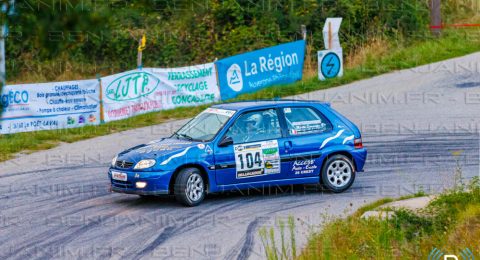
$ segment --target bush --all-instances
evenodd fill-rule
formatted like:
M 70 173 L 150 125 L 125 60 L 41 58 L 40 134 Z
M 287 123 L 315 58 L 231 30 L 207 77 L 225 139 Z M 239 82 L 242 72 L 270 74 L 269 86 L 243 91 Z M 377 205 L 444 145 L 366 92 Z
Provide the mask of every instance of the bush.
M 89 1 L 73 0 L 64 2 L 48 1 L 23 1 L 17 8 L 17 15 L 11 18 L 10 27 L 12 32 L 7 41 L 8 68 L 10 79 L 29 70 L 23 62 L 28 59 L 31 63 L 29 67 L 45 67 L 45 63 L 53 61 L 67 61 L 71 63 L 71 70 L 79 70 L 79 63 L 90 64 L 105 64 L 104 66 L 87 68 L 84 74 L 91 74 L 113 69 L 117 71 L 136 68 L 136 43 L 143 33 L 147 34 L 147 48 L 144 55 L 144 63 L 149 66 L 172 67 L 212 61 L 216 58 L 221 58 L 239 53 L 301 38 L 300 25 L 305 24 L 312 37 L 312 50 L 323 49 L 322 29 L 326 17 L 343 17 L 341 36 L 342 44 L 347 54 L 373 37 L 379 36 L 394 39 L 410 39 L 412 35 L 422 35 L 428 27 L 428 10 L 427 1 L 409 0 L 400 1 L 354 0 L 291 0 L 251 1 L 247 0 L 157 1 L 152 0 L 132 1 Z M 53 78 L 60 73 L 51 73 Z

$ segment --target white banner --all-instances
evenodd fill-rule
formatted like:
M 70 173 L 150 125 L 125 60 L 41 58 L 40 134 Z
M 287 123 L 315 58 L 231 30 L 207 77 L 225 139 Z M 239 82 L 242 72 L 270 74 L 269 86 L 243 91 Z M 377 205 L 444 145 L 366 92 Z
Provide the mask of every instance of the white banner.
M 75 81 L 32 84 L 8 85 L 3 88 L 0 101 L 0 105 L 3 109 L 0 119 L 0 134 L 7 134 L 12 133 L 78 127 L 86 125 L 99 124 L 100 118 L 98 103 L 99 95 L 99 80 L 81 80 Z
M 154 68 L 146 68 L 139 70 L 134 70 L 102 78 L 104 113 L 104 118 L 105 122 L 114 121 L 149 112 L 175 108 L 183 106 L 196 106 L 205 104 L 220 100 L 220 96 L 217 84 L 215 68 L 213 63 L 179 68 L 162 69 Z

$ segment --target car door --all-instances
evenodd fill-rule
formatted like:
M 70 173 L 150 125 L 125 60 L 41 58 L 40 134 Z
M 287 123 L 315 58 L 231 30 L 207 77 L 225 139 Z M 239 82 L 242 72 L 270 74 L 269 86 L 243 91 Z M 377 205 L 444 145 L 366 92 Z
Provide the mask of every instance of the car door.
M 221 140 L 227 137 L 232 138 L 233 144 L 223 147 L 216 145 L 215 156 L 216 180 L 218 185 L 227 185 L 253 182 L 270 181 L 285 178 L 285 174 L 288 169 L 286 164 L 282 165 L 281 160 L 286 154 L 284 145 L 286 140 L 283 136 L 279 121 L 278 113 L 276 108 L 270 108 L 259 110 L 247 111 L 238 116 L 225 133 Z
M 288 134 L 288 139 L 286 143 L 286 149 L 289 151 L 287 159 L 289 171 L 285 174 L 290 178 L 307 177 L 318 176 L 320 172 L 321 162 L 321 146 L 323 141 L 332 135 L 332 123 L 319 111 L 311 106 L 303 106 L 299 107 L 285 107 L 281 108 L 281 113 L 285 121 Z

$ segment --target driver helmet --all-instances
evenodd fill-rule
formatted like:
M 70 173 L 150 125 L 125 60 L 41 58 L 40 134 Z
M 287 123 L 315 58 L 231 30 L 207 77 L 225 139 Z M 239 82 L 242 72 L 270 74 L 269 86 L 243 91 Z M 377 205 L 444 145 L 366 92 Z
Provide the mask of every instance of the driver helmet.
M 259 129 L 262 120 L 262 116 L 259 114 L 254 114 L 250 116 L 246 119 L 246 124 L 252 124 L 252 125 L 255 129 Z

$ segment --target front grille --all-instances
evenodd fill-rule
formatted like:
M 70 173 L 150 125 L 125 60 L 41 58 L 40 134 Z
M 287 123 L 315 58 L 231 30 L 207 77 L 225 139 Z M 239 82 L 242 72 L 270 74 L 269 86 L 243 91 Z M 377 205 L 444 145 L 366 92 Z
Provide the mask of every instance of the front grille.
M 132 167 L 133 166 L 133 162 L 129 162 L 122 160 L 123 161 L 117 160 L 115 166 L 116 164 L 116 167 L 123 169 L 128 169 Z
M 112 185 L 119 188 L 126 188 L 128 189 L 133 188 L 133 184 L 129 181 L 125 181 L 113 180 L 112 178 Z

